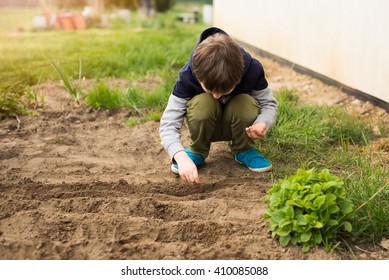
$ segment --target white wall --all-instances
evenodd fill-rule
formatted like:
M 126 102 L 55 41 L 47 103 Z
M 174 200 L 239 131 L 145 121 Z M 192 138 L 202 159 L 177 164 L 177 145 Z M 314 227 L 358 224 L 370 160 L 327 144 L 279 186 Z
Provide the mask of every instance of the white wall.
M 312 70 L 350 87 L 374 96 L 389 103 L 389 1 L 377 0 L 237 0 L 213 0 L 214 12 L 214 26 L 220 27 L 232 36 L 246 43 Z

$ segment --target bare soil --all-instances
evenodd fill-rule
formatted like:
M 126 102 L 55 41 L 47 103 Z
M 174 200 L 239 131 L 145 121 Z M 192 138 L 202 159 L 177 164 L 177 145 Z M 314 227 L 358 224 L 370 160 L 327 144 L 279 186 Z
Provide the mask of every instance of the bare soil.
M 220 259 L 389 259 L 389 251 L 380 246 L 348 244 L 353 250 L 342 249 L 330 254 L 319 247 L 304 254 L 298 246 L 280 247 L 277 241 L 271 238 L 267 224 L 262 218 L 266 205 L 260 200 L 271 186 L 271 173 L 261 174 L 253 173 L 235 162 L 224 143 L 215 143 L 204 167 L 199 170 L 202 183 L 198 185 L 186 185 L 170 171 L 168 157 L 160 144 L 157 122 L 150 122 L 134 127 L 127 126 L 123 121 L 133 113 L 130 109 L 110 111 L 104 110 L 97 111 L 75 105 L 59 82 L 49 82 L 39 86 L 46 98 L 43 112 L 37 116 L 22 116 L 19 123 L 13 118 L 0 121 L 0 259 Z M 335 88 L 327 86 L 317 80 L 297 73 L 269 59 L 260 58 L 265 68 L 270 85 L 275 90 L 285 87 L 297 89 L 305 102 L 342 106 L 374 123 L 374 119 L 387 119 L 389 115 L 385 111 L 370 104 L 354 100 Z M 183 140 L 187 142 L 188 132 L 183 129 Z M 149 82 L 158 87 L 158 78 Z

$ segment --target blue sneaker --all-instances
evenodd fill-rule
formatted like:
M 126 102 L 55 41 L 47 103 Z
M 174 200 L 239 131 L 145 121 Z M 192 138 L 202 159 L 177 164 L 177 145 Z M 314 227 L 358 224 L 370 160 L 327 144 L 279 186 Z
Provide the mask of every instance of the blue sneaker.
M 235 155 L 235 160 L 242 164 L 246 166 L 251 170 L 257 172 L 264 172 L 268 171 L 272 169 L 272 164 L 257 151 L 255 147 L 253 147 L 248 151 L 244 152 L 240 152 Z
M 190 157 L 197 167 L 198 167 L 204 163 L 205 159 L 202 155 L 196 154 L 191 152 L 189 148 L 185 148 L 185 150 L 188 156 Z M 178 165 L 175 161 L 171 164 L 171 171 L 176 174 L 179 174 Z

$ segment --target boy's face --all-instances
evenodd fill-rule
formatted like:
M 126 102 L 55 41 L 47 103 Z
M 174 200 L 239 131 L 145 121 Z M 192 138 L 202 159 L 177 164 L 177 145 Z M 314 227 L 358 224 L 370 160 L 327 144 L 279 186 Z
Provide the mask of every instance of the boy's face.
M 209 90 L 205 88 L 206 87 L 202 84 L 204 83 L 200 83 L 205 92 L 211 95 L 212 95 L 213 98 L 218 100 L 219 99 L 223 96 L 230 94 L 234 89 L 236 87 L 234 87 L 230 90 L 224 93 L 216 93 Z

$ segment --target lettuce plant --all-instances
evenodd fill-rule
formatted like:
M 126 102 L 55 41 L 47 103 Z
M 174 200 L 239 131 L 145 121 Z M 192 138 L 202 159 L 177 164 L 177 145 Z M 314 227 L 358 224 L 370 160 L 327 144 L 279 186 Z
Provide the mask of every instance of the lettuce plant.
M 272 238 L 279 237 L 280 246 L 287 246 L 289 243 L 302 245 L 302 251 L 307 252 L 313 247 L 317 245 L 323 245 L 328 251 L 331 247 L 333 242 L 341 230 L 351 233 L 352 227 L 348 220 L 352 217 L 354 206 L 350 200 L 346 198 L 346 193 L 343 185 L 343 181 L 337 176 L 331 175 L 329 171 L 325 169 L 318 173 L 313 169 L 307 170 L 299 169 L 296 174 L 278 181 L 274 183 L 273 187 L 269 189 L 264 199 L 269 204 L 263 217 L 269 221 Z

